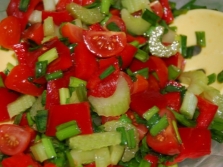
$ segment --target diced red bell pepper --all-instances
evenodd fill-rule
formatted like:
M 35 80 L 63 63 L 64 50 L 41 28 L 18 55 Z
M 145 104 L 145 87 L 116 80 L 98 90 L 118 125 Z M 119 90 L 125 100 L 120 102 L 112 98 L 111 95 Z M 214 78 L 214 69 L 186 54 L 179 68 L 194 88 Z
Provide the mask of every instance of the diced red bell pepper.
M 143 158 L 148 161 L 151 165 L 150 167 L 157 167 L 158 161 L 159 160 L 157 156 L 150 154 L 148 154 Z
M 126 34 L 128 44 L 129 43 L 134 41 L 138 41 L 140 45 L 141 44 L 145 44 L 146 43 L 148 39 L 146 37 L 142 36 L 133 36 L 127 33 Z
M 163 58 L 164 61 L 167 67 L 171 65 L 173 65 L 177 67 L 183 71 L 185 66 L 185 62 L 186 63 L 184 58 L 178 51 L 176 54 L 168 58 Z
M 74 19 L 71 15 L 67 10 L 62 10 L 64 11 L 42 11 L 42 20 L 44 20 L 49 17 L 52 17 L 55 24 L 58 26 L 62 23 L 65 22 L 70 22 L 74 20 Z
M 164 95 L 164 96 L 167 102 L 167 107 L 169 107 L 175 110 L 175 111 L 179 111 L 179 110 L 181 106 L 181 96 L 180 92 L 170 92 L 165 94 Z
M 219 107 L 215 104 L 200 96 L 197 96 L 198 102 L 197 106 L 199 110 L 199 114 L 196 120 L 196 123 L 197 121 L 196 127 L 203 128 L 208 128 L 212 121 L 213 120 L 218 108 Z
M 149 84 L 148 80 L 144 78 L 144 77 L 140 75 L 136 75 L 136 81 L 133 82 L 133 88 L 131 93 L 133 94 L 136 93 L 144 91 L 148 89 L 149 85 Z
M 169 23 L 173 22 L 174 19 L 173 14 L 171 10 L 170 3 L 169 5 L 169 0 L 159 0 L 163 8 L 163 15 L 162 19 L 166 21 L 167 24 L 171 24 Z
M 81 134 L 89 134 L 93 133 L 90 111 L 90 106 L 88 102 L 83 102 L 81 103 L 70 104 L 64 105 L 54 105 L 50 107 L 49 112 L 48 121 L 47 126 L 46 135 L 53 136 L 55 135 L 56 131 L 56 126 L 74 120 L 78 123 L 77 124 L 81 131 Z

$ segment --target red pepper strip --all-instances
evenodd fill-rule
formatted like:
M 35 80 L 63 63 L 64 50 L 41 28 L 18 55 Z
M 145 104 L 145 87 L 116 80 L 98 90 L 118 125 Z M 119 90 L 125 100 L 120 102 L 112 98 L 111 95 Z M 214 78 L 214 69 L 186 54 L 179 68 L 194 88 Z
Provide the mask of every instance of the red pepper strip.
M 197 123 L 196 127 L 204 128 L 208 128 L 212 121 L 217 111 L 218 108 L 219 107 L 206 99 L 203 98 L 199 96 L 197 96 L 198 102 L 197 107 L 198 105 L 199 111 L 200 112 L 196 121 L 197 121 Z
M 171 8 L 169 4 L 169 1 L 167 0 L 159 0 L 161 4 L 163 7 L 163 15 L 162 19 L 166 21 L 167 24 L 171 24 L 169 23 L 173 22 L 174 18 L 172 13 Z

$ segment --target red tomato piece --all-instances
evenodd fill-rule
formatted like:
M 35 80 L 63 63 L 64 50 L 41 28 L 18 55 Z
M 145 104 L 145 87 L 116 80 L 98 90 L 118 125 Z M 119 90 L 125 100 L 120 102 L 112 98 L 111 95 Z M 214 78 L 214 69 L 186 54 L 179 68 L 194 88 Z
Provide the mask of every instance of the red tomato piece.
M 158 159 L 159 160 L 157 156 L 150 154 L 148 154 L 143 158 L 152 164 L 151 165 L 150 167 L 157 167 L 158 163 Z
M 33 160 L 31 155 L 22 153 L 18 153 L 20 154 L 17 154 L 11 157 L 5 158 L 1 163 L 3 167 L 26 167 L 30 166 L 35 167 L 40 167 L 42 166 Z
M 13 45 L 19 43 L 21 34 L 21 27 L 20 20 L 17 18 L 13 16 L 8 16 L 0 22 L 0 37 L 1 35 L 0 41 L 0 45 L 5 48 L 10 49 L 12 49 Z
M 109 67 L 111 65 L 119 65 L 118 58 L 113 56 L 114 57 L 111 57 L 103 59 L 99 59 L 99 68 L 101 69 L 105 69 Z
M 153 91 L 159 91 L 160 89 L 159 83 L 158 82 L 156 78 L 153 74 L 149 74 L 148 83 L 148 90 Z
M 70 23 L 65 23 L 61 28 L 61 32 L 63 36 L 68 38 L 71 43 L 78 43 L 82 41 L 83 41 L 83 35 L 82 37 L 83 31 L 83 29 L 82 28 Z
M 105 26 L 105 29 L 107 29 L 107 25 L 111 23 L 113 23 L 118 26 L 118 27 L 120 30 L 121 31 L 126 32 L 126 27 L 124 22 L 120 17 L 116 15 L 112 15 L 107 22 L 106 22 L 104 26 Z
M 76 76 L 76 77 L 87 81 L 94 73 L 98 68 L 98 63 L 96 58 L 93 53 L 92 53 L 87 49 L 86 45 L 82 42 L 80 42 L 75 48 L 73 59 L 74 59 L 74 76 Z
M 185 62 L 186 63 L 184 58 L 179 52 L 174 55 L 168 58 L 163 58 L 164 61 L 167 67 L 171 65 L 173 65 L 179 68 L 183 71 L 185 66 Z
M 211 102 L 206 99 L 201 97 L 202 96 L 197 96 L 198 102 L 197 106 L 199 110 L 199 114 L 196 121 L 197 123 L 196 127 L 204 128 L 208 128 L 214 118 L 215 115 L 218 109 L 218 106 L 215 104 Z
M 37 86 L 36 84 L 28 80 L 30 77 L 34 77 L 34 74 L 32 70 L 26 65 L 18 65 L 14 67 L 7 77 L 5 81 L 5 86 L 9 89 L 25 94 L 36 96 L 37 96 L 41 95 L 44 89 L 44 86 L 40 85 Z
M 89 26 L 89 30 L 94 31 L 105 31 L 104 27 L 101 27 L 103 26 L 99 23 L 94 23 L 96 24 L 93 24 Z
M 83 35 L 84 41 L 88 49 L 93 53 L 99 57 L 103 57 L 103 58 L 117 55 L 123 50 L 126 45 L 126 36 L 124 32 L 120 32 L 104 31 L 91 31 L 87 30 L 89 31 L 83 31 Z
M 31 0 L 29 4 L 28 9 L 24 12 L 19 9 L 20 0 L 10 0 L 9 4 L 6 11 L 8 16 L 13 16 L 19 18 L 21 26 L 21 28 L 22 32 L 25 28 L 28 22 L 28 20 L 31 14 L 35 8 L 41 1 L 42 0 Z
M 181 146 L 179 142 L 176 137 L 176 134 L 173 127 L 172 121 L 176 119 L 174 117 L 173 115 L 169 110 L 165 109 L 161 110 L 160 113 L 161 117 L 162 115 L 166 114 L 168 121 L 169 124 L 167 128 L 161 131 L 158 135 L 154 136 L 153 136 L 149 133 L 148 132 L 147 139 L 147 144 L 154 150 L 159 153 L 168 155 L 172 155 L 179 154 L 181 150 Z
M 159 0 L 159 1 L 161 4 L 163 8 L 163 15 L 162 19 L 166 21 L 167 24 L 171 24 L 169 23 L 173 22 L 174 19 L 173 14 L 171 10 L 171 8 L 168 0 Z
M 42 23 L 36 23 L 32 25 L 28 28 L 22 33 L 22 38 L 26 40 L 31 40 L 35 42 L 35 43 L 40 45 L 44 37 L 43 27 Z
M 24 151 L 25 151 L 29 144 L 31 139 L 31 135 L 28 131 L 21 127 L 16 125 L 10 124 L 3 124 L 1 125 L 0 126 L 0 151 L 3 153 L 7 155 L 15 155 Z
M 148 80 L 146 80 L 143 76 L 139 75 L 136 75 L 136 81 L 133 82 L 133 89 L 131 93 L 133 94 L 147 90 L 149 85 Z
M 164 14 L 163 8 L 160 2 L 158 1 L 160 0 L 156 0 L 150 3 L 150 8 L 151 8 L 153 12 L 161 18 L 163 17 L 163 12 Z
M 134 41 L 138 41 L 140 45 L 141 44 L 145 44 L 147 42 L 147 38 L 143 36 L 134 36 L 127 33 L 126 35 L 127 39 L 128 44 L 129 43 Z
M 60 125 L 60 124 L 68 122 L 72 120 L 75 120 L 77 123 L 81 131 L 81 134 L 89 134 L 93 133 L 92 122 L 91 123 L 90 107 L 88 102 L 81 102 L 83 103 L 79 103 L 64 105 L 55 105 L 51 106 L 49 110 L 49 114 L 47 126 L 46 135 L 53 136 L 55 136 L 56 130 L 56 126 Z
M 7 105 L 12 102 L 16 100 L 19 96 L 19 94 L 10 90 L 6 88 L 1 87 L 0 90 L 0 106 L 1 110 L 0 115 L 0 121 L 3 122 L 1 121 L 6 121 L 10 119 L 7 108 Z
M 167 93 L 163 95 L 165 98 L 167 103 L 167 107 L 169 107 L 176 111 L 180 111 L 179 110 L 181 106 L 181 101 L 182 103 L 181 98 L 181 94 L 178 92 L 171 92 Z
M 76 3 L 82 6 L 89 5 L 93 3 L 94 2 L 96 1 L 94 0 L 59 0 L 59 1 L 56 6 L 56 10 L 58 11 L 65 10 L 66 9 L 66 5 L 72 2 Z
M 62 10 L 64 11 L 42 11 L 42 20 L 44 20 L 49 17 L 52 17 L 55 24 L 59 26 L 61 23 L 66 22 L 70 22 L 74 20 L 74 19 L 71 15 L 67 10 Z

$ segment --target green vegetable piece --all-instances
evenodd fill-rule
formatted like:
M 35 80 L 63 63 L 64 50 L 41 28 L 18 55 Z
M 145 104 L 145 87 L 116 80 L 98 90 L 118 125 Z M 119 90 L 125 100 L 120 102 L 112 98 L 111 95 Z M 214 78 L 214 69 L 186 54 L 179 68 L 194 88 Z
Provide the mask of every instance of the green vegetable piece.
M 219 74 L 218 72 L 217 78 L 218 82 L 223 83 L 223 69 Z
M 169 125 L 168 120 L 166 115 L 162 116 L 161 119 L 159 119 L 159 121 L 150 128 L 150 133 L 152 136 L 156 136 L 158 134 Z
M 180 74 L 181 73 L 181 69 L 173 65 L 169 65 L 171 66 L 168 66 L 168 79 L 171 80 L 176 80 Z
M 53 61 L 59 57 L 57 52 L 56 48 L 53 48 L 49 50 L 44 53 L 38 57 L 38 61 L 47 61 L 49 65 L 52 61 Z
M 195 32 L 196 36 L 197 45 L 203 47 L 207 46 L 206 45 L 206 43 L 205 32 L 203 31 L 197 31 Z
M 37 111 L 37 113 L 35 117 L 36 126 L 38 131 L 43 133 L 44 132 L 46 131 L 47 121 L 48 115 L 48 111 L 46 110 L 39 110 L 41 111 Z

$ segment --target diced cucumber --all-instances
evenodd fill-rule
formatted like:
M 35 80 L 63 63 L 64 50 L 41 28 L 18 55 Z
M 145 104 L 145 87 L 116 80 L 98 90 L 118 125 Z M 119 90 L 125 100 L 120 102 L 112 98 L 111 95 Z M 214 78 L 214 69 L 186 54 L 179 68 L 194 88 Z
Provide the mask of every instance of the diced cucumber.
M 133 13 L 138 11 L 143 10 L 146 8 L 149 8 L 149 4 L 150 4 L 149 0 L 121 0 L 121 3 L 123 7 L 127 9 L 130 13 Z
M 17 99 L 13 102 L 9 104 L 8 104 L 7 108 L 10 118 L 14 117 L 14 116 L 19 114 L 23 112 L 32 106 L 36 100 L 37 99 L 33 96 L 29 95 L 23 95 Z
M 134 125 L 131 124 L 126 122 L 120 121 L 115 120 L 117 121 L 112 121 L 106 122 L 103 126 L 106 132 L 107 131 L 112 131 L 110 132 L 116 131 L 116 128 L 121 127 L 125 127 L 126 131 L 127 130 L 133 129 L 135 134 L 136 146 L 136 147 L 132 149 L 128 147 L 125 147 L 125 149 L 121 160 L 124 162 L 126 162 L 132 159 L 135 155 L 138 150 L 139 136 L 139 135 Z
M 180 110 L 181 113 L 187 117 L 187 118 L 192 119 L 196 109 L 197 103 L 198 102 L 197 98 L 193 93 L 188 90 L 185 94 L 183 100 Z
M 75 136 L 69 139 L 69 147 L 72 149 L 87 151 L 88 150 L 98 149 L 104 147 L 115 145 L 117 145 L 121 143 L 121 134 L 118 132 L 115 131 L 111 132 L 106 132 L 96 133 L 85 135 L 81 135 Z
M 105 18 L 105 15 L 100 12 L 100 8 L 94 8 L 88 9 L 82 6 L 75 3 L 71 3 L 67 5 L 66 8 L 71 14 L 73 16 L 76 18 L 80 19 L 83 22 L 87 24 L 92 24 L 97 23 L 101 21 Z
M 94 111 L 98 113 L 98 115 L 109 116 L 117 116 L 123 114 L 129 109 L 130 99 L 130 89 L 127 82 L 124 77 L 120 75 L 120 76 L 117 82 L 117 87 L 114 93 L 114 94 L 109 97 L 106 98 L 100 97 L 89 96 L 88 99 L 94 108 Z
M 104 147 L 102 148 L 101 148 L 95 151 L 95 161 L 96 167 L 106 167 L 110 165 L 110 153 L 108 147 Z
M 87 164 L 95 161 L 95 150 L 84 151 L 80 150 L 71 150 L 70 153 L 75 163 L 78 166 L 82 164 Z
M 121 159 L 124 152 L 125 147 L 120 145 L 113 145 L 115 146 L 110 146 L 111 161 L 112 166 L 113 165 L 117 165 L 118 163 Z
M 137 35 L 142 35 L 148 30 L 151 25 L 151 24 L 146 21 L 140 17 L 135 17 L 130 14 L 128 10 L 124 9 L 122 9 L 121 12 L 121 17 L 125 23 L 127 30 L 131 33 Z

